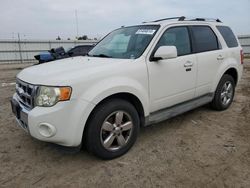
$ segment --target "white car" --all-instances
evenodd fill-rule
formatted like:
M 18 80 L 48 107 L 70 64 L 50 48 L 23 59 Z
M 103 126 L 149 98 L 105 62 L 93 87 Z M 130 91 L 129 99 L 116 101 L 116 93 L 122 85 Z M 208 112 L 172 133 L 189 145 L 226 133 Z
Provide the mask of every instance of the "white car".
M 112 32 L 105 37 L 84 57 L 74 57 L 27 68 L 19 73 L 16 80 L 16 92 L 11 101 L 13 111 L 19 124 L 33 137 L 40 140 L 70 147 L 78 147 L 85 143 L 88 150 L 103 159 L 110 159 L 120 156 L 128 151 L 135 142 L 141 126 L 145 126 L 156 123 L 208 103 L 216 110 L 224 110 L 228 108 L 233 100 L 235 88 L 241 77 L 243 68 L 243 54 L 241 46 L 230 28 L 218 20 L 210 20 L 201 18 L 191 19 L 180 17 L 163 19 L 127 27 L 122 27 Z

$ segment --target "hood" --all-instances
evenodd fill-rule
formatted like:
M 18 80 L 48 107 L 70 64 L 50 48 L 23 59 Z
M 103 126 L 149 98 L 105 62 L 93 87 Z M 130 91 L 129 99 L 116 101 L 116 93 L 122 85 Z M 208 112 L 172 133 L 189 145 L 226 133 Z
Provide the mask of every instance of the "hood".
M 47 63 L 29 67 L 21 71 L 17 76 L 17 78 L 29 83 L 37 85 L 51 85 L 55 86 L 70 85 L 72 81 L 79 79 L 80 76 L 81 78 L 86 77 L 92 76 L 96 74 L 100 74 L 100 72 L 111 71 L 115 69 L 113 68 L 123 69 L 123 66 L 120 64 L 129 63 L 136 60 L 130 59 L 120 59 L 100 58 L 96 57 L 78 56 L 80 57 L 75 57 L 63 59 Z

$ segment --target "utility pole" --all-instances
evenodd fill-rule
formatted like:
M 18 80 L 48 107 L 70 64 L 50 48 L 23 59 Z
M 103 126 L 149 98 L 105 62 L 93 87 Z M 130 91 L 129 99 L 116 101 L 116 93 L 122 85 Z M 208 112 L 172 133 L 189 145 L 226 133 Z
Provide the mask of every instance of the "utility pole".
M 21 63 L 23 63 L 22 52 L 21 47 L 20 34 L 18 32 L 18 42 L 19 52 Z
M 76 24 L 76 38 L 78 38 L 78 19 L 77 10 L 75 10 L 75 14 Z

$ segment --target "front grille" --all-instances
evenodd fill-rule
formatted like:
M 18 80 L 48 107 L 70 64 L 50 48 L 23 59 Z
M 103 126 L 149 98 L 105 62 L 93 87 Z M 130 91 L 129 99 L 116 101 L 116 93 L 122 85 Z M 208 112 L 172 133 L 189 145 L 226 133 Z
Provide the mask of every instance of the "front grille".
M 23 104 L 23 105 L 29 109 L 32 109 L 34 106 L 34 97 L 36 90 L 36 86 L 22 81 L 18 79 L 16 81 L 16 92 L 18 96 L 19 102 Z

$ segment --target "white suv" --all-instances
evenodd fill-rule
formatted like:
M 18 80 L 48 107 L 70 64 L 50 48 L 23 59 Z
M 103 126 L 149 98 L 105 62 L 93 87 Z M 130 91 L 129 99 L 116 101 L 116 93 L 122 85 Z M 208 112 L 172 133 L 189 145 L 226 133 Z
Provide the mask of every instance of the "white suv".
M 33 137 L 40 140 L 70 147 L 78 147 L 85 143 L 88 150 L 101 158 L 110 159 L 117 157 L 127 152 L 135 142 L 141 126 L 145 126 L 162 121 L 192 109 L 208 103 L 216 110 L 224 110 L 228 108 L 233 100 L 235 88 L 241 77 L 243 68 L 243 58 L 242 49 L 237 39 L 229 27 L 224 25 L 220 20 L 210 20 L 199 18 L 189 20 L 184 17 L 163 19 L 128 27 L 122 27 L 110 33 L 105 37 L 84 57 L 75 57 L 35 66 L 25 69 L 17 75 L 16 92 L 11 101 L 13 111 L 19 124 Z

